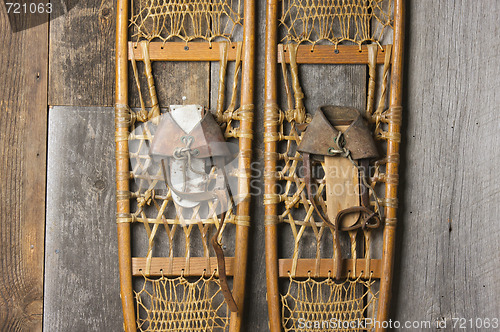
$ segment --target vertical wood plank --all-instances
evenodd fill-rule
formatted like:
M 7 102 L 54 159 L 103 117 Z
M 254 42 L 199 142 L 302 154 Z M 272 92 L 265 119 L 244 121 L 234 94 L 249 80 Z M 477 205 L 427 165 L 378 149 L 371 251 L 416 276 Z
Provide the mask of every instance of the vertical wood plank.
M 113 138 L 114 109 L 110 107 L 54 107 L 49 110 L 49 130 L 47 168 L 47 218 L 46 247 L 44 331 L 118 331 L 122 326 L 121 303 L 119 298 L 118 261 L 115 215 L 114 152 Z
M 157 61 L 152 63 L 153 75 L 159 103 L 160 107 L 167 109 L 170 105 L 197 104 L 209 106 L 210 80 L 210 62 L 173 62 Z M 131 67 L 129 65 L 129 103 L 131 107 L 140 107 L 139 95 Z M 144 72 L 144 66 L 142 62 L 137 62 L 142 95 L 147 108 L 152 106 L 146 79 Z
M 59 105 L 92 106 L 96 105 L 109 106 L 113 105 L 114 77 L 114 42 L 115 2 L 111 0 L 92 0 L 90 1 L 79 1 L 75 7 L 65 14 L 55 19 L 50 22 L 50 48 L 49 105 Z
M 430 320 L 434 323 L 446 318 L 448 331 L 452 330 L 453 318 L 474 319 L 474 326 L 467 325 L 467 331 L 482 331 L 481 327 L 475 325 L 475 318 L 497 317 L 500 312 L 500 282 L 499 277 L 500 225 L 497 220 L 500 213 L 499 202 L 500 143 L 498 106 L 500 102 L 500 49 L 498 44 L 500 8 L 499 1 L 490 0 L 481 2 L 459 1 L 409 2 L 406 76 L 407 104 L 404 115 L 406 126 L 406 150 L 401 158 L 406 164 L 401 165 L 404 193 L 403 210 L 398 239 L 400 249 L 396 269 L 396 284 L 393 317 L 400 320 Z
M 0 284 L 0 325 L 4 331 L 42 331 L 43 295 L 43 275 L 45 186 L 46 126 L 48 44 L 48 24 L 44 24 L 12 34 L 8 19 L 2 5 L 0 12 L 0 85 L 0 168 L 0 254 L 0 273 L 2 277 Z
M 112 106 L 114 102 L 114 59 L 115 23 L 116 19 L 115 0 L 92 0 L 90 1 L 79 1 L 74 8 L 67 13 L 51 21 L 50 26 L 50 60 L 49 105 L 96 106 Z M 153 62 L 153 68 L 160 105 L 177 104 L 183 104 L 182 96 L 186 96 L 186 102 L 194 103 L 198 100 L 208 97 L 200 97 L 208 92 L 208 88 L 189 89 L 209 79 L 209 63 L 185 63 Z M 135 107 L 140 106 L 134 80 L 131 76 L 129 80 L 130 90 L 130 106 Z M 146 89 L 142 90 L 147 105 L 150 105 Z M 143 68 L 139 62 L 140 73 L 143 77 Z M 144 80 L 142 86 L 147 87 Z

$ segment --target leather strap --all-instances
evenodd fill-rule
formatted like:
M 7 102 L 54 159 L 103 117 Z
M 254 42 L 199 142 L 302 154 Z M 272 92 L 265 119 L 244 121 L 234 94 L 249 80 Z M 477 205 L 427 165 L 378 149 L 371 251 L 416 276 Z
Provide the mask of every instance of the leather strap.
M 342 210 L 337 214 L 336 219 L 336 224 L 340 223 L 341 219 L 347 215 L 353 213 L 360 213 L 360 216 L 355 224 L 349 227 L 341 227 L 340 229 L 343 231 L 350 231 L 355 230 L 359 228 L 365 229 L 366 228 L 377 228 L 380 224 L 380 219 L 377 213 L 373 211 L 368 208 L 361 206 L 356 206 L 354 207 L 350 207 Z M 368 223 L 368 221 L 374 219 L 376 223 Z
M 361 186 L 361 206 L 368 208 L 370 207 L 369 192 L 369 188 L 368 188 L 364 185 L 363 176 L 366 180 L 367 173 L 369 169 L 369 160 L 365 158 L 363 159 L 359 159 L 359 169 L 358 173 L 359 179 L 359 183 Z
M 341 227 L 340 229 L 343 231 L 351 231 L 360 228 L 364 229 L 367 228 L 375 228 L 379 227 L 380 223 L 380 218 L 379 214 L 375 212 L 370 209 L 369 190 L 371 190 L 364 185 L 363 177 L 367 178 L 366 172 L 368 171 L 369 163 L 369 159 L 360 159 L 359 162 L 360 169 L 358 173 L 359 178 L 359 182 L 362 187 L 360 188 L 361 192 L 360 196 L 361 200 L 361 206 L 350 207 L 340 211 L 337 215 L 335 223 L 341 225 L 342 218 L 349 214 L 354 213 L 361 213 L 356 223 L 349 227 Z M 370 220 L 374 220 L 374 223 L 369 223 Z
M 216 255 L 218 268 L 219 280 L 221 290 L 229 309 L 232 312 L 237 312 L 238 308 L 228 284 L 225 266 L 225 258 L 222 246 L 219 242 L 218 238 L 222 231 L 225 221 L 226 209 L 228 202 L 228 197 L 233 213 L 235 210 L 235 205 L 232 197 L 232 193 L 228 182 L 226 173 L 224 169 L 223 158 L 215 158 L 217 170 L 216 184 L 213 190 L 208 192 L 189 193 L 187 192 L 177 190 L 172 186 L 168 164 L 163 158 L 161 162 L 165 180 L 171 190 L 180 197 L 194 201 L 202 202 L 217 199 L 219 200 L 221 214 L 220 215 L 221 221 L 216 233 L 211 239 L 211 243 L 214 249 Z
M 332 230 L 336 264 L 335 269 L 335 278 L 338 279 L 340 278 L 342 269 L 342 259 L 340 242 L 339 233 L 338 222 L 333 223 L 329 220 L 328 216 L 324 215 L 317 206 L 313 194 L 312 196 L 311 179 L 311 162 L 309 153 L 303 153 L 304 178 L 305 180 L 306 188 L 308 199 L 316 212 L 323 222 Z
M 219 243 L 218 238 L 223 228 L 225 221 L 226 209 L 228 201 L 234 214 L 235 210 L 235 205 L 232 196 L 232 194 L 222 160 L 221 158 L 216 158 L 215 162 L 216 164 L 218 174 L 217 175 L 216 184 L 214 191 L 220 204 L 221 212 L 221 222 L 216 233 L 211 240 L 212 245 L 216 254 L 218 267 L 219 279 L 221 291 L 231 312 L 237 312 L 238 308 L 228 284 L 225 266 L 225 258 L 221 243 Z
M 224 224 L 225 214 L 224 212 L 221 216 L 221 224 L 216 233 L 211 239 L 211 243 L 213 247 L 216 254 L 217 260 L 219 279 L 221 291 L 224 297 L 230 311 L 233 312 L 237 312 L 238 308 L 228 284 L 226 272 L 225 267 L 225 258 L 221 244 L 219 243 L 217 239 L 222 229 L 222 225 Z

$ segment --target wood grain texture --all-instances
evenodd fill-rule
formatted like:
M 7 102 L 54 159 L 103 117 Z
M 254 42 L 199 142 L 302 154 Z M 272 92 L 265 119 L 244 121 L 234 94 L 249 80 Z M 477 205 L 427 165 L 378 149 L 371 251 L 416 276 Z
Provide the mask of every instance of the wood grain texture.
M 81 1 L 68 13 L 53 20 L 50 24 L 50 62 L 49 105 L 96 106 L 112 106 L 114 102 L 114 75 L 115 7 L 115 2 L 110 0 L 93 0 L 89 1 Z M 183 102 L 182 97 L 186 95 L 187 101 L 201 99 L 199 94 L 190 95 L 189 87 L 209 79 L 209 63 L 164 63 L 154 62 L 153 67 L 153 73 L 164 73 L 157 76 L 156 86 L 160 105 L 179 104 Z M 133 76 L 129 81 L 130 89 L 130 106 L 135 107 L 140 106 Z M 147 89 L 142 90 L 147 106 L 150 105 L 147 95 Z M 178 78 L 183 78 L 176 87 L 171 84 Z M 139 65 L 140 74 L 143 74 L 143 67 Z M 145 80 L 141 86 L 148 88 Z M 203 93 L 209 92 L 207 88 Z
M 165 43 L 161 42 L 151 42 L 149 51 L 150 61 L 220 61 L 221 56 L 220 47 L 221 42 L 212 42 L 211 44 L 204 42 L 193 42 L 189 43 L 181 42 L 169 42 Z M 143 55 L 141 49 L 136 42 L 129 42 L 129 60 L 132 60 L 132 54 L 135 60 L 143 60 Z M 234 61 L 236 58 L 236 43 L 232 43 L 228 46 L 227 57 L 227 61 Z
M 316 45 L 313 47 L 307 44 L 303 44 L 298 46 L 297 51 L 296 60 L 298 64 L 304 63 L 315 64 L 368 64 L 368 50 L 366 46 L 362 46 L 361 49 L 356 45 L 338 45 L 336 49 L 334 45 Z M 279 46 L 278 58 L 278 62 L 282 62 L 281 50 L 283 49 L 283 54 L 287 63 L 290 62 L 289 52 L 284 44 L 280 44 Z M 377 55 L 376 62 L 383 65 L 385 56 L 382 50 Z
M 180 275 L 189 276 L 194 276 L 199 277 L 203 275 L 205 276 L 209 276 L 213 273 L 218 276 L 217 268 L 218 268 L 216 256 L 212 256 L 208 259 L 205 257 L 190 257 L 189 263 L 186 263 L 186 259 L 183 257 L 173 257 L 173 263 L 169 257 L 154 257 L 151 259 L 150 276 L 172 276 L 176 277 Z M 134 257 L 132 260 L 132 272 L 134 276 L 143 276 L 146 269 L 147 259 L 145 258 Z M 234 257 L 226 257 L 225 256 L 226 276 L 234 276 Z
M 159 104 L 161 108 L 168 108 L 169 105 L 192 104 L 208 105 L 210 88 L 210 62 L 164 62 L 156 61 L 152 63 L 153 75 Z M 140 107 L 139 95 L 131 66 L 129 66 L 129 105 L 132 107 Z M 148 85 L 144 71 L 144 64 L 138 61 L 137 65 L 142 94 L 147 108 L 152 105 L 149 95 Z
M 49 143 L 47 163 L 47 195 L 45 277 L 44 331 L 119 331 L 123 324 L 119 294 L 117 245 L 115 215 L 114 155 L 113 134 L 114 112 L 113 108 L 78 107 L 54 107 L 49 110 Z
M 382 259 L 374 259 L 367 261 L 365 258 L 355 260 L 356 266 L 353 259 L 344 259 L 342 262 L 342 273 L 341 278 L 345 278 L 352 275 L 366 279 L 371 278 L 380 278 L 382 274 Z M 323 258 L 320 262 L 320 266 L 318 270 L 316 270 L 316 259 L 304 259 L 298 260 L 295 277 L 299 278 L 308 278 L 309 276 L 323 278 L 333 277 L 334 266 L 332 258 Z M 279 274 L 280 278 L 288 278 L 292 269 L 293 259 L 279 259 Z M 365 270 L 368 262 L 371 268 L 369 272 Z M 349 273 L 352 271 L 363 271 L 362 274 Z
M 92 0 L 90 1 L 80 1 L 72 10 L 50 22 L 50 48 L 49 105 L 95 106 L 113 106 L 114 76 L 114 62 L 115 2 L 111 0 Z
M 498 43 L 500 8 L 499 1 L 484 1 L 412 1 L 408 3 L 407 26 L 405 118 L 402 173 L 402 189 L 403 208 L 401 212 L 397 242 L 399 249 L 395 271 L 396 284 L 391 317 L 401 320 L 447 320 L 446 332 L 452 330 L 453 318 L 471 318 L 500 317 L 500 281 L 498 277 L 500 242 L 499 203 L 500 141 L 499 125 L 500 85 L 500 48 Z M 467 331 L 481 331 L 484 329 L 468 326 Z
M 47 103 L 48 23 L 15 33 L 11 32 L 4 6 L 0 4 L 0 74 L 0 168 L 0 254 L 0 330 L 5 331 L 42 331 L 43 295 L 44 216 L 45 206 L 46 108 Z

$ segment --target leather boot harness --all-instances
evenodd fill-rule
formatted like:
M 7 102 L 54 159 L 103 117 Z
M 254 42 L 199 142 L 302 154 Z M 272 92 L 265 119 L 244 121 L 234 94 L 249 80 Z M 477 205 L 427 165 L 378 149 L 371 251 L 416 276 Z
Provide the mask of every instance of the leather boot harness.
M 225 159 L 231 155 L 225 142 L 221 129 L 210 112 L 206 112 L 201 121 L 187 134 L 168 112 L 162 116 L 150 148 L 150 155 L 162 156 L 161 165 L 166 185 L 181 200 L 186 200 L 199 203 L 214 200 L 219 202 L 219 212 L 215 212 L 220 216 L 220 223 L 215 235 L 210 239 L 217 258 L 218 272 L 221 291 L 231 312 L 237 312 L 238 308 L 229 287 L 226 274 L 224 253 L 221 244 L 218 239 L 224 226 L 226 211 L 230 208 L 235 212 L 235 206 L 225 170 Z M 193 159 L 208 159 L 211 165 L 215 167 L 216 175 L 214 189 L 196 192 L 187 191 L 187 184 L 186 175 L 188 170 L 208 179 L 208 174 L 192 168 Z M 178 190 L 172 182 L 171 169 L 169 165 L 169 158 L 183 161 L 182 175 L 183 179 L 183 190 Z
M 334 245 L 336 268 L 336 279 L 340 278 L 342 270 L 342 261 L 339 234 L 339 230 L 348 231 L 360 228 L 377 228 L 382 218 L 377 196 L 374 190 L 367 182 L 366 175 L 369 165 L 369 160 L 378 156 L 377 150 L 371 134 L 365 125 L 360 114 L 356 109 L 345 107 L 327 105 L 319 108 L 307 128 L 297 149 L 302 155 L 303 159 L 304 175 L 307 197 L 322 222 L 332 229 Z M 330 220 L 323 210 L 318 207 L 312 190 L 312 158 L 333 156 L 340 156 L 348 158 L 358 171 L 360 187 L 360 197 L 361 205 L 346 208 L 338 212 L 334 221 Z M 359 213 L 359 217 L 353 225 L 342 227 L 341 222 L 348 214 Z M 371 191 L 377 208 L 377 213 L 371 210 L 369 197 Z M 350 125 L 344 132 L 334 128 L 341 125 Z

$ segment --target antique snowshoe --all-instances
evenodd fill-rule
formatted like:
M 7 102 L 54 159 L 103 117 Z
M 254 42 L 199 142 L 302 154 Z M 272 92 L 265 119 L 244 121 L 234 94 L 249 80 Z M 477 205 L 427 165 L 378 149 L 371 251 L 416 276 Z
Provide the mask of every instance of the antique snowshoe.
M 287 331 L 383 331 L 387 325 L 394 256 L 400 135 L 402 85 L 404 0 L 349 1 L 326 1 L 268 0 L 266 18 L 266 45 L 264 138 L 265 146 L 265 214 L 267 291 L 270 332 Z M 325 104 L 344 106 L 320 106 Z M 364 109 L 362 115 L 356 109 Z
M 116 195 L 120 281 L 125 331 L 240 331 L 245 291 L 250 194 L 250 167 L 253 115 L 254 1 L 202 0 L 192 4 L 178 1 L 118 0 L 117 11 L 115 127 L 116 131 Z

